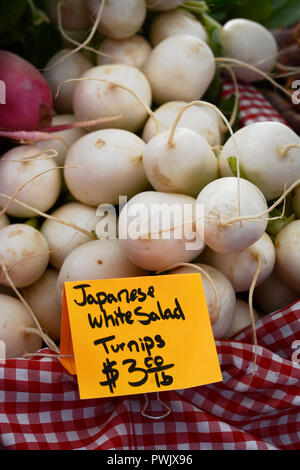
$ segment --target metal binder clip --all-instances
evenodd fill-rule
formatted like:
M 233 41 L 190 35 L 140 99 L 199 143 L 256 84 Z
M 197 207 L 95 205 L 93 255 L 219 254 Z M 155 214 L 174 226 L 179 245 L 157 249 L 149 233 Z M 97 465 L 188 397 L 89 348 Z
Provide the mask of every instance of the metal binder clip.
M 161 400 L 159 396 L 159 392 L 156 392 L 156 396 L 158 401 L 160 402 L 163 407 L 167 409 L 167 412 L 160 416 L 154 416 L 148 415 L 145 411 L 149 403 L 148 395 L 144 394 L 145 400 L 145 404 L 141 412 L 142 415 L 150 419 L 157 420 L 162 419 L 168 416 L 171 412 L 171 408 Z

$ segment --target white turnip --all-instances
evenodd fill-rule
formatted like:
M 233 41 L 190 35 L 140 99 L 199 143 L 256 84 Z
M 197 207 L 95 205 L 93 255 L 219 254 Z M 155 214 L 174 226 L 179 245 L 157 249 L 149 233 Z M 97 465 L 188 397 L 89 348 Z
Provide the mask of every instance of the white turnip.
M 57 132 L 53 138 L 53 139 L 44 140 L 35 143 L 35 146 L 39 149 L 44 150 L 51 149 L 56 151 L 57 155 L 54 160 L 58 166 L 64 166 L 67 152 L 71 145 L 77 141 L 81 137 L 85 135 L 85 129 L 75 128 L 63 131 Z M 53 116 L 52 123 L 54 126 L 68 124 L 76 122 L 75 115 L 62 114 L 64 115 L 57 115 Z
M 229 21 L 225 24 L 220 32 L 220 36 L 224 52 L 225 57 L 242 61 L 255 67 L 265 73 L 272 72 L 276 62 L 278 53 L 278 47 L 275 39 L 272 33 L 261 24 L 247 19 L 240 19 L 236 18 Z M 238 79 L 247 82 L 256 82 L 263 78 L 262 74 L 249 69 L 248 67 L 238 67 L 233 63 L 234 71 Z
M 65 29 L 72 31 L 80 31 L 89 28 L 90 24 L 89 12 L 86 4 L 86 0 L 64 0 L 60 5 L 61 10 L 62 24 Z M 58 16 L 57 11 L 60 0 L 46 0 L 45 10 L 46 12 L 53 23 L 58 24 Z
M 300 139 L 294 131 L 287 126 L 279 122 L 273 122 L 259 122 L 248 125 L 240 129 L 226 142 L 220 155 L 219 163 L 220 167 L 220 172 L 222 176 L 231 176 L 233 173 L 228 162 L 229 157 L 239 157 L 240 168 L 246 178 L 253 182 L 262 192 L 269 201 L 280 196 L 284 191 L 285 186 L 289 186 L 295 182 L 300 178 Z M 235 155 L 238 151 L 239 155 Z
M 47 267 L 49 259 L 49 247 L 47 242 L 43 235 L 36 229 L 26 224 L 12 224 L 0 230 L 0 260 L 1 264 L 0 273 L 0 283 L 6 285 L 10 285 L 9 281 L 5 275 L 6 269 L 14 285 L 21 288 L 31 285 L 39 279 L 45 271 Z
M 142 268 L 151 271 L 156 271 L 164 269 L 168 266 L 181 262 L 189 262 L 193 260 L 200 254 L 204 247 L 203 240 L 194 229 L 196 215 L 195 199 L 181 194 L 146 191 L 135 196 L 122 208 L 119 218 L 119 236 L 123 251 L 133 263 Z
M 204 232 L 204 236 L 206 244 L 215 251 L 219 253 L 231 253 L 238 252 L 248 247 L 254 243 L 262 236 L 266 229 L 268 221 L 267 206 L 266 200 L 260 190 L 253 184 L 248 181 L 241 178 L 231 177 L 218 179 L 208 184 L 200 193 L 197 199 L 197 204 L 203 205 L 205 217 Z M 257 213 L 257 217 L 247 220 L 248 216 L 255 216 Z M 245 218 L 240 222 L 239 217 Z
M 105 2 L 98 29 L 101 33 L 107 37 L 115 39 L 123 39 L 131 37 L 139 31 L 143 24 L 146 16 L 146 5 L 144 0 L 128 0 L 124 1 L 116 0 L 110 0 Z M 86 0 L 88 8 L 91 14 L 91 19 L 94 21 L 101 5 L 101 0 Z
M 48 242 L 50 250 L 50 262 L 53 267 L 59 270 L 61 267 L 64 260 L 69 253 L 79 246 L 90 241 L 91 240 L 74 229 L 54 220 L 46 220 L 41 227 L 41 232 Z M 62 206 L 55 210 L 51 215 L 60 220 L 74 223 L 75 225 L 87 230 L 91 230 L 96 228 L 96 223 L 95 219 L 96 215 L 96 209 L 76 202 L 72 202 Z
M 286 307 L 290 305 L 294 302 L 299 299 L 299 293 L 298 293 L 287 285 L 278 275 L 275 269 L 272 273 L 266 280 L 266 281 L 256 288 L 254 295 L 255 300 L 264 313 L 268 314 L 276 311 Z
M 42 151 L 35 147 L 30 145 L 23 145 L 14 148 L 5 153 L 0 161 L 0 193 L 11 196 L 18 192 L 17 196 L 18 200 L 42 211 L 46 211 L 52 207 L 56 201 L 60 193 L 61 185 L 61 178 L 59 170 L 53 158 L 47 158 L 47 151 L 41 156 Z M 16 217 L 26 218 L 35 216 L 35 211 L 22 207 L 12 201 L 6 209 L 7 214 Z M 0 204 L 3 209 L 6 205 L 7 201 L 4 197 L 0 197 Z
M 143 73 L 135 67 L 123 64 L 112 64 L 94 67 L 82 75 L 81 80 L 76 85 L 73 98 L 73 107 L 75 115 L 78 121 L 96 119 L 101 117 L 122 116 L 118 120 L 97 126 L 96 129 L 111 127 L 115 127 L 135 132 L 142 126 L 147 116 L 147 111 L 133 94 L 136 94 L 140 100 L 148 106 L 151 106 L 152 94 L 149 82 Z M 118 86 L 118 84 L 129 89 L 132 93 L 123 88 Z
M 25 353 L 34 353 L 42 347 L 42 341 L 40 337 L 30 331 L 35 328 L 35 325 L 24 305 L 17 299 L 6 295 L 0 294 L 0 340 L 4 342 L 5 346 L 6 359 L 22 357 Z
M 102 53 L 97 56 L 97 61 L 98 65 L 115 64 L 125 64 L 133 66 L 139 69 L 141 69 L 147 60 L 152 49 L 148 41 L 143 37 L 138 34 L 127 39 L 120 40 L 105 38 L 101 44 L 99 51 Z
M 271 239 L 265 232 L 258 241 L 252 245 L 241 251 L 228 254 L 220 254 L 207 247 L 200 257 L 200 261 L 213 266 L 221 271 L 230 281 L 236 292 L 246 292 L 250 289 L 255 273 L 259 270 L 256 286 L 260 285 L 269 277 L 273 270 L 275 263 L 275 249 Z
M 208 40 L 208 36 L 200 21 L 192 14 L 186 11 L 179 9 L 174 9 L 174 10 L 163 12 L 155 17 L 151 24 L 150 33 L 151 42 L 154 47 L 160 43 L 163 40 L 171 36 L 181 34 L 189 34 L 207 42 Z
M 150 83 L 152 89 L 154 101 L 159 104 L 175 100 L 188 101 L 199 100 L 204 94 L 208 88 L 214 77 L 216 68 L 214 55 L 208 45 L 202 40 L 187 34 L 183 35 L 179 35 L 171 36 L 161 42 L 152 50 L 147 61 L 144 66 L 143 70 Z
M 184 3 L 184 0 L 146 0 L 147 7 L 149 10 L 158 11 L 164 11 L 171 10 L 176 8 Z
M 53 341 L 57 341 L 60 339 L 61 319 L 61 305 L 58 298 L 56 289 L 58 276 L 58 271 L 48 268 L 39 280 L 24 290 L 24 296 L 43 330 Z
M 215 339 L 223 339 L 228 331 L 231 327 L 236 306 L 236 298 L 234 290 L 229 280 L 220 271 L 213 267 L 204 264 L 196 263 L 194 268 L 193 265 L 180 267 L 173 269 L 168 274 L 196 273 L 200 271 L 196 267 L 201 268 L 204 272 L 200 272 L 201 276 L 208 310 L 211 320 L 213 317 L 212 326 Z M 216 290 L 216 293 L 212 287 L 212 282 Z M 204 274 L 207 273 L 210 279 Z
M 118 239 L 108 239 L 104 240 L 97 240 L 81 245 L 70 253 L 65 260 L 60 271 L 57 286 L 60 298 L 64 282 L 69 282 L 83 280 L 104 279 L 128 277 L 135 277 L 145 275 L 145 271 L 136 266 L 127 258 L 122 249 Z
M 276 265 L 278 274 L 289 287 L 300 293 L 300 220 L 295 220 L 286 226 L 280 231 L 275 240 L 276 258 Z
M 44 75 L 54 95 L 56 94 L 59 84 L 65 80 L 81 77 L 87 70 L 92 69 L 92 63 L 83 55 L 79 52 L 71 53 L 72 49 L 62 49 L 53 56 L 46 64 Z M 65 84 L 60 91 L 59 95 L 55 97 L 53 104 L 57 112 L 61 114 L 73 113 L 73 94 L 76 86 L 76 82 Z M 62 61 L 60 60 L 68 54 L 70 55 Z
M 130 197 L 146 188 L 148 183 L 144 171 L 142 157 L 145 146 L 143 140 L 133 133 L 120 129 L 103 129 L 86 135 L 73 144 L 66 157 L 65 180 L 70 191 L 78 201 L 91 206 L 97 206 L 102 203 L 118 204 L 120 195 Z M 72 166 L 78 166 L 81 168 L 67 168 Z
M 223 134 L 221 128 L 221 120 L 215 110 L 206 106 L 196 105 L 190 107 L 185 110 L 178 123 L 178 126 L 188 128 L 194 130 L 204 137 L 211 146 L 220 145 L 223 139 Z M 155 114 L 163 124 L 164 123 L 167 128 L 171 128 L 177 116 L 188 103 L 183 101 L 172 101 L 162 105 L 155 110 Z M 153 117 L 149 117 L 144 127 L 142 136 L 144 141 L 147 143 L 150 139 L 161 132 L 165 132 L 166 128 L 154 120 Z
M 164 192 L 179 193 L 194 197 L 197 197 L 200 191 L 209 183 L 218 177 L 218 168 L 217 159 L 206 139 L 196 132 L 190 129 L 182 127 L 178 127 L 175 131 L 173 138 L 170 141 L 170 131 L 166 131 L 157 135 L 150 140 L 147 144 L 143 154 L 143 162 L 147 178 L 153 187 L 158 191 Z
M 223 339 L 229 339 L 236 335 L 236 334 L 240 332 L 251 325 L 251 320 L 249 307 L 248 303 L 240 299 L 236 299 L 236 306 L 231 327 Z M 258 313 L 254 310 L 253 312 L 255 321 L 258 321 L 260 317 L 259 317 Z

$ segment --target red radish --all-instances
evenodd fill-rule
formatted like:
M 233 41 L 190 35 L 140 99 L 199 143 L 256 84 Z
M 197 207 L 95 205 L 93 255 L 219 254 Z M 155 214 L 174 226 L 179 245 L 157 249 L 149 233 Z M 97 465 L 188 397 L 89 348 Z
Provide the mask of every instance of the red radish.
M 0 50 L 0 79 L 5 83 L 6 93 L 6 104 L 0 107 L 0 129 L 9 130 L 35 130 L 44 125 L 49 125 L 51 122 L 51 114 L 53 98 L 50 88 L 46 80 L 36 68 L 24 59 L 8 51 Z

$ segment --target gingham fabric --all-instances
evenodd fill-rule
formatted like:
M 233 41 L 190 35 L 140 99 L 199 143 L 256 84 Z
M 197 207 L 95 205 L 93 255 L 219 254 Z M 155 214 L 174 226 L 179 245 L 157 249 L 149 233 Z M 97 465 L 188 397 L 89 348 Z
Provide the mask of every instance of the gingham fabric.
M 300 340 L 300 301 L 290 307 L 259 320 L 256 325 L 259 347 L 257 353 L 255 376 L 251 375 L 254 356 L 250 328 L 245 330 L 230 341 L 215 341 L 224 380 L 220 383 L 188 389 L 160 393 L 160 399 L 172 410 L 168 417 L 155 421 L 141 415 L 145 400 L 144 395 L 88 400 L 79 400 L 77 379 L 66 372 L 57 358 L 10 359 L 0 366 L 0 443 L 5 449 L 20 450 L 185 450 L 247 450 L 300 449 L 300 366 L 297 362 L 300 356 L 294 348 Z M 253 87 L 240 85 L 240 101 L 242 125 L 264 120 L 283 121 L 277 113 Z M 146 411 L 151 416 L 161 415 L 166 411 L 153 394 L 149 394 L 150 403 Z M 232 84 L 225 82 L 223 96 L 228 97 L 234 90 Z M 46 349 L 42 353 L 52 352 Z
M 267 121 L 275 121 L 287 124 L 284 120 L 258 90 L 253 85 L 239 84 L 240 114 L 241 126 L 245 126 L 253 123 Z M 223 81 L 222 98 L 229 98 L 235 91 L 234 84 L 230 81 L 227 80 Z
M 156 421 L 143 417 L 141 413 L 145 400 L 144 395 L 139 395 L 102 399 L 80 400 L 76 377 L 69 375 L 56 358 L 44 358 L 7 360 L 5 365 L 0 366 L 0 438 L 5 449 L 28 450 L 66 450 L 70 449 L 85 450 L 228 450 L 241 450 L 300 449 L 300 365 L 291 361 L 295 339 L 300 339 L 300 301 L 287 309 L 270 315 L 257 322 L 257 333 L 259 345 L 255 375 L 251 376 L 254 348 L 251 344 L 251 334 L 248 328 L 234 340 L 216 342 L 219 360 L 222 368 L 223 382 L 189 389 L 160 393 L 160 399 L 171 408 L 171 413 L 166 418 Z M 152 416 L 162 415 L 165 411 L 157 400 L 155 394 L 149 394 L 150 402 L 146 412 Z

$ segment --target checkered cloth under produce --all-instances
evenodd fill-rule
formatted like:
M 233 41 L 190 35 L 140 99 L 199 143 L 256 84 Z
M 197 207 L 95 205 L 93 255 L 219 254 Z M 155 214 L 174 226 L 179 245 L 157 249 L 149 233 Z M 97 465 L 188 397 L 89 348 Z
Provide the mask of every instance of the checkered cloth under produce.
M 300 301 L 290 307 L 267 316 L 257 322 L 258 351 L 255 375 L 251 375 L 254 353 L 250 327 L 237 335 L 234 340 L 216 341 L 218 354 L 223 376 L 223 382 L 189 389 L 160 393 L 160 398 L 172 411 L 166 418 L 155 421 L 141 415 L 145 400 L 144 394 L 104 399 L 80 400 L 76 377 L 69 375 L 56 357 L 35 357 L 31 359 L 10 359 L 0 366 L 0 443 L 7 450 L 67 450 L 71 449 L 108 450 L 223 450 L 236 450 L 300 449 L 300 364 L 300 351 L 300 314 Z M 240 86 L 240 104 L 242 125 L 264 120 L 283 121 L 254 87 Z M 163 414 L 165 410 L 156 398 L 156 394 L 150 394 L 147 413 L 154 416 Z M 224 97 L 228 96 L 235 90 L 229 82 L 224 84 Z M 46 348 L 43 353 L 52 353 Z

